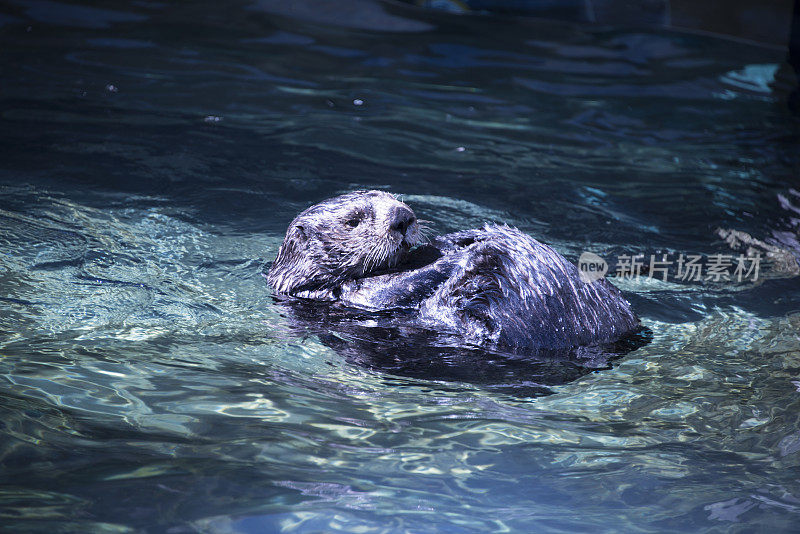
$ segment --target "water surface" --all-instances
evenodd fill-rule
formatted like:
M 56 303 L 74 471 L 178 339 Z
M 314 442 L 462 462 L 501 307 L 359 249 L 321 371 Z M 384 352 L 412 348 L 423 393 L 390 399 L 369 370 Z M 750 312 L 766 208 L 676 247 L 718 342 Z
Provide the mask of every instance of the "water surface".
M 605 255 L 641 252 L 736 254 L 716 231 L 733 228 L 796 258 L 800 214 L 798 126 L 770 85 L 784 52 L 708 37 L 643 28 L 591 27 L 535 19 L 455 15 L 361 0 L 338 9 L 277 2 L 114 3 L 112 7 L 22 0 L 5 4 L 0 14 L 0 400 L 0 522 L 12 531 L 284 532 L 531 532 L 792 531 L 800 520 L 800 290 L 795 272 L 770 263 L 756 282 L 714 284 L 616 280 L 652 334 L 652 341 L 606 368 L 550 388 L 550 396 L 527 395 L 524 368 L 515 367 L 504 389 L 471 376 L 452 381 L 400 375 L 356 363 L 315 336 L 297 336 L 261 278 L 293 216 L 313 202 L 361 187 L 397 192 L 438 234 L 496 221 L 515 225 L 574 259 L 585 249 Z

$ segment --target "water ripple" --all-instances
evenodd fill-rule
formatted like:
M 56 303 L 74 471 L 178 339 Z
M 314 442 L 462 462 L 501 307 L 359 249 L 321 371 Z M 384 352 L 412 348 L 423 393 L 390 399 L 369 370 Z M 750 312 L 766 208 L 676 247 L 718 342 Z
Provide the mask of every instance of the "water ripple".
M 796 470 L 800 456 L 800 323 L 796 271 L 784 267 L 800 256 L 797 245 L 797 123 L 778 109 L 781 96 L 772 86 L 782 55 L 755 46 L 658 30 L 583 27 L 549 21 L 449 15 L 365 0 L 348 3 L 167 4 L 134 2 L 107 9 L 74 3 L 18 0 L 0 9 L 4 55 L 0 185 L 0 475 L 0 520 L 11 529 L 90 531 L 448 531 L 693 531 L 793 529 L 800 507 Z M 496 222 L 513 224 L 575 258 L 588 249 L 610 256 L 640 252 L 737 253 L 720 235 L 735 235 L 787 261 L 765 263 L 761 280 L 735 285 L 616 279 L 653 335 L 649 343 L 603 369 L 545 389 L 525 362 L 504 362 L 502 380 L 483 382 L 472 366 L 444 380 L 425 368 L 406 376 L 337 351 L 322 331 L 299 333 L 266 288 L 260 273 L 275 256 L 288 221 L 312 202 L 352 189 L 377 187 L 399 193 L 438 234 Z

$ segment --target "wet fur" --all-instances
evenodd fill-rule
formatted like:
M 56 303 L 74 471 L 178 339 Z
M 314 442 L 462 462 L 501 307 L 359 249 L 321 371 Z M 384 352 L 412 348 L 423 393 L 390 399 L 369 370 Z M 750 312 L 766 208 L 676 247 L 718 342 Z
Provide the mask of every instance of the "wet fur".
M 330 199 L 306 209 L 292 221 L 274 263 L 267 276 L 267 280 L 276 291 L 294 296 L 323 300 L 337 300 L 339 287 L 348 280 L 357 279 L 375 271 L 392 267 L 398 263 L 407 249 L 420 243 L 422 235 L 419 223 L 415 221 L 403 236 L 390 230 L 389 220 L 391 209 L 405 209 L 413 214 L 410 208 L 387 193 L 376 191 L 351 193 Z M 348 223 L 359 220 L 355 227 Z
M 506 226 L 487 225 L 483 228 L 444 236 L 438 240 L 438 246 L 445 250 L 445 256 L 457 266 L 446 281 L 429 297 L 420 304 L 420 317 L 431 324 L 442 323 L 476 343 L 488 342 L 513 348 L 565 348 L 613 341 L 638 328 L 638 321 L 620 292 L 604 279 L 585 284 L 580 278 L 577 268 L 552 248 L 537 241 L 517 229 Z
M 306 210 L 294 220 L 267 278 L 278 293 L 317 300 L 335 300 L 344 305 L 370 310 L 407 310 L 418 325 L 460 336 L 469 344 L 502 347 L 518 352 L 534 349 L 559 349 L 612 342 L 639 329 L 639 323 L 628 303 L 614 286 L 602 279 L 588 284 L 581 280 L 576 267 L 550 247 L 511 227 L 495 225 L 442 236 L 406 255 L 398 242 L 398 236 L 387 232 L 387 209 L 398 202 L 389 194 L 377 192 L 358 192 L 331 199 Z M 374 213 L 360 232 L 342 229 L 341 225 L 355 209 Z M 406 245 L 420 243 L 422 230 L 417 226 L 406 231 Z

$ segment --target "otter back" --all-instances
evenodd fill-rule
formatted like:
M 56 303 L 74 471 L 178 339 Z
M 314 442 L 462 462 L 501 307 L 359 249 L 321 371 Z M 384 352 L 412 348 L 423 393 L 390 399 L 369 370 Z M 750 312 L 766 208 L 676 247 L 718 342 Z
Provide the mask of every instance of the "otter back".
M 556 349 L 612 342 L 639 329 L 639 322 L 619 290 L 603 279 L 588 283 L 582 281 L 576 267 L 550 247 L 510 226 L 487 225 L 483 228 L 450 234 L 437 238 L 423 254 L 432 262 L 422 266 L 348 282 L 342 287 L 341 304 L 367 309 L 411 308 L 417 310 L 416 319 L 420 324 L 458 334 L 471 344 L 505 347 L 518 352 L 525 349 Z

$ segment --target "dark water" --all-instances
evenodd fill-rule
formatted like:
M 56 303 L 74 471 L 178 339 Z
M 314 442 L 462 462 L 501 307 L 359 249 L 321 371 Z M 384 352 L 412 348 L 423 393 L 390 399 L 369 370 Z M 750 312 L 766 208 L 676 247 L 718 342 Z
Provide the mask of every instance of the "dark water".
M 236 2 L 72 4 L 33 0 L 4 3 L 0 16 L 0 525 L 9 531 L 143 532 L 526 532 L 793 531 L 800 520 L 800 293 L 795 262 L 800 214 L 800 127 L 770 85 L 784 52 L 704 36 L 487 16 L 459 16 L 361 0 L 349 3 Z M 652 333 L 652 341 L 606 368 L 550 388 L 552 395 L 535 397 L 513 387 L 526 381 L 524 367 L 515 367 L 506 389 L 490 387 L 468 372 L 453 380 L 401 375 L 356 362 L 317 337 L 293 333 L 260 276 L 294 214 L 315 201 L 355 188 L 382 188 L 400 194 L 439 233 L 496 221 L 516 225 L 574 259 L 585 249 L 606 255 L 664 250 L 672 253 L 739 254 L 717 235 L 718 228 L 746 232 L 774 255 L 755 283 L 705 283 L 617 280 Z

